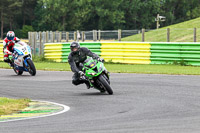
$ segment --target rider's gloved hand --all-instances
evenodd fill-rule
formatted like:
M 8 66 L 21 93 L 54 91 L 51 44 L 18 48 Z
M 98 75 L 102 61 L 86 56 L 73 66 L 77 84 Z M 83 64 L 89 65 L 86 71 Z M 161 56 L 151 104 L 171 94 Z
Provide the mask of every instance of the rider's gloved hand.
M 80 71 L 78 72 L 80 76 L 84 76 L 84 72 Z
M 104 62 L 104 59 L 99 57 L 96 59 L 101 62 Z
M 4 52 L 10 55 L 12 55 L 12 52 L 8 51 L 10 50 L 5 49 Z

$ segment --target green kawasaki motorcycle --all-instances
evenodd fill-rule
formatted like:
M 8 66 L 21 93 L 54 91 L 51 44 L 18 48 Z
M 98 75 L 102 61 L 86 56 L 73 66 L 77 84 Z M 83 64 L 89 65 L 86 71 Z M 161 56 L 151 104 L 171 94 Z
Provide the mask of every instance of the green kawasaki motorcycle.
M 113 93 L 113 91 L 111 87 L 110 86 L 109 73 L 104 66 L 103 62 L 97 60 L 92 58 L 93 57 L 89 57 L 84 61 L 83 66 L 83 68 L 82 69 L 85 74 L 84 78 L 88 80 L 90 83 L 91 87 L 93 87 L 101 92 L 103 92 L 107 91 L 108 94 L 112 95 Z

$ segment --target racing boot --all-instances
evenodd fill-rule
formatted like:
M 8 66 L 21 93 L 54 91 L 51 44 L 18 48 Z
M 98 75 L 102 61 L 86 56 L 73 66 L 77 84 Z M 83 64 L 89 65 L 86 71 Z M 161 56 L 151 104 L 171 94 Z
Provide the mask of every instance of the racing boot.
M 10 59 L 8 57 L 4 57 L 4 62 L 9 63 L 10 63 Z
M 9 63 L 10 67 L 14 67 L 14 64 L 13 63 Z
M 4 57 L 4 62 L 8 63 L 10 66 L 11 67 L 15 66 L 14 65 L 14 64 L 8 57 Z
M 101 93 L 105 93 L 107 91 L 103 90 L 100 90 Z
M 14 67 L 14 59 L 11 59 L 10 62 L 9 62 L 11 67 Z
M 87 89 L 90 89 L 91 87 L 89 81 L 85 81 L 85 82 Z

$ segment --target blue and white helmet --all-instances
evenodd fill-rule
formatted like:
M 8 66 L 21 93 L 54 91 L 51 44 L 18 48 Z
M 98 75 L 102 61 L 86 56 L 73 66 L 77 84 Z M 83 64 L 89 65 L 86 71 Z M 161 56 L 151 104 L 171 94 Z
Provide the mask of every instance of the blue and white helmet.
M 8 31 L 7 35 L 7 39 L 10 41 L 14 40 L 15 34 L 13 31 Z

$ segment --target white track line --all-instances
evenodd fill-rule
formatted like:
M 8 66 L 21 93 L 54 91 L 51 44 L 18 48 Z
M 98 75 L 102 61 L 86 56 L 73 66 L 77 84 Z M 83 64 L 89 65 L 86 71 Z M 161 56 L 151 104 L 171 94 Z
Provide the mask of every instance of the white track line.
M 62 106 L 64 109 L 62 111 L 55 113 L 45 115 L 37 116 L 30 117 L 26 118 L 17 119 L 2 121 L 0 121 L 0 123 L 9 122 L 15 121 L 26 120 L 30 119 L 39 118 L 45 117 L 52 116 L 56 115 L 61 114 L 70 110 L 70 107 L 65 105 L 53 102 L 45 101 L 38 101 L 41 102 L 45 102 L 57 105 Z M 33 100 L 31 101 L 35 101 L 37 100 Z

